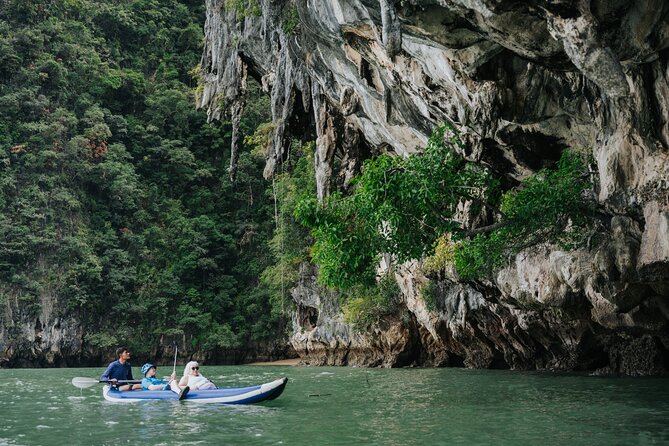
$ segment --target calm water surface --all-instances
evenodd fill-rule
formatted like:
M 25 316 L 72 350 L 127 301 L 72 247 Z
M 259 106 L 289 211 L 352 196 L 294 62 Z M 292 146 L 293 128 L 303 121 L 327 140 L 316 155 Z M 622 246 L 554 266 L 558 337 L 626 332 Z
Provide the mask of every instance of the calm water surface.
M 192 444 L 243 445 L 557 445 L 624 445 L 669 444 L 669 379 L 609 378 L 500 371 L 477 371 L 461 369 L 383 369 L 223 366 L 205 366 L 201 371 L 221 386 L 241 386 L 270 381 L 279 376 L 288 376 L 290 380 L 284 394 L 276 400 L 258 405 L 240 406 L 210 405 L 173 401 L 161 401 L 124 404 L 105 402 L 99 386 L 83 390 L 73 387 L 69 382 L 74 376 L 98 377 L 104 369 L 28 369 L 0 370 L 0 445 L 188 445 Z M 161 367 L 158 374 L 170 372 L 170 367 Z

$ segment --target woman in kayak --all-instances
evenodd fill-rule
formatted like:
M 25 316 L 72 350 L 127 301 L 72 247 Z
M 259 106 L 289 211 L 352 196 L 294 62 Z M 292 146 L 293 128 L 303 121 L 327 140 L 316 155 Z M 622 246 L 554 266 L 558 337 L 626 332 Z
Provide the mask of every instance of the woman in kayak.
M 145 390 L 170 390 L 178 394 L 178 399 L 180 400 L 186 397 L 190 389 L 186 386 L 182 388 L 177 384 L 175 371 L 171 374 L 169 382 L 155 377 L 157 372 L 156 367 L 152 363 L 147 363 L 142 366 L 141 370 L 144 377 L 142 380 L 142 388 Z
M 179 387 L 188 387 L 192 390 L 205 390 L 216 389 L 216 386 L 199 372 L 199 365 L 196 361 L 192 361 L 187 363 L 184 370 L 184 374 L 179 383 Z

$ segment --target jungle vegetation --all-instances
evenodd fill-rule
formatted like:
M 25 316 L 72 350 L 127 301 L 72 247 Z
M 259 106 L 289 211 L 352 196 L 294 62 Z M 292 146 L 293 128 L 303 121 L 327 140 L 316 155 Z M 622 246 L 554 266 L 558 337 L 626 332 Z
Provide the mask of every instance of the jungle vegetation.
M 106 350 L 123 342 L 139 353 L 170 339 L 185 340 L 193 351 L 233 350 L 277 340 L 286 328 L 285 289 L 272 280 L 287 272 L 291 260 L 276 257 L 291 250 L 283 241 L 291 234 L 275 218 L 275 194 L 291 195 L 288 165 L 273 186 L 261 177 L 265 159 L 255 150 L 242 153 L 236 182 L 228 180 L 230 125 L 226 122 L 207 124 L 206 113 L 195 108 L 194 93 L 198 87 L 197 73 L 203 45 L 204 2 L 191 0 L 138 0 L 125 2 L 81 0 L 50 1 L 14 0 L 0 3 L 0 300 L 13 299 L 21 311 L 2 323 L 8 328 L 39 315 L 44 295 L 56 299 L 56 312 L 74 314 L 85 328 L 87 346 Z M 247 110 L 241 124 L 244 135 L 253 135 L 260 124 L 269 121 L 267 97 L 252 85 Z M 279 205 L 279 217 L 293 216 Z

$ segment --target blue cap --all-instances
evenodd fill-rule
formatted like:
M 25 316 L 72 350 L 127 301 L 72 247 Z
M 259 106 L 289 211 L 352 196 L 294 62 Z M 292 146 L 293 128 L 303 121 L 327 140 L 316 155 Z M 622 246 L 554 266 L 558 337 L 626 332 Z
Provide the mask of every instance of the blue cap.
M 142 366 L 141 371 L 143 376 L 146 376 L 146 374 L 151 368 L 155 368 L 155 366 L 154 365 L 150 363 L 147 363 Z

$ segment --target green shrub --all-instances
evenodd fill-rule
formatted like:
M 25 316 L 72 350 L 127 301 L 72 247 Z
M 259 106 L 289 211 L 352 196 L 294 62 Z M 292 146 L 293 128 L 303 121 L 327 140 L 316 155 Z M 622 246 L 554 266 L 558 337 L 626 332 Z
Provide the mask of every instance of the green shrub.
M 296 206 L 296 215 L 301 222 L 312 230 L 315 242 L 312 254 L 320 269 L 320 280 L 326 286 L 345 289 L 360 285 L 369 286 L 373 283 L 376 264 L 383 253 L 392 253 L 399 262 L 427 257 L 426 269 L 433 273 L 454 265 L 460 277 L 468 279 L 490 275 L 510 258 L 523 249 L 543 243 L 555 243 L 562 247 L 572 247 L 583 243 L 592 228 L 594 203 L 591 192 L 592 186 L 584 158 L 575 151 L 565 151 L 555 169 L 545 169 L 528 178 L 518 187 L 500 194 L 499 182 L 487 168 L 465 160 L 459 155 L 462 144 L 455 129 L 445 125 L 436 130 L 423 153 L 406 158 L 383 155 L 365 162 L 361 174 L 354 178 L 350 195 L 334 193 L 320 204 L 314 197 L 306 198 Z M 488 226 L 472 229 L 465 227 L 460 219 L 461 204 L 469 202 L 471 212 L 492 215 L 493 220 Z
M 360 330 L 364 330 L 373 325 L 379 325 L 386 316 L 394 314 L 398 312 L 402 300 L 401 291 L 392 272 L 388 272 L 381 278 L 376 286 L 367 287 L 359 286 L 350 289 L 343 293 L 342 298 L 343 302 L 342 309 L 345 321 Z
M 423 285 L 420 289 L 420 293 L 425 303 L 426 307 L 429 311 L 437 311 L 439 308 L 439 304 L 441 300 L 440 288 L 438 284 L 434 281 L 430 280 Z
M 262 15 L 262 11 L 260 5 L 257 0 L 225 0 L 225 6 L 226 10 L 232 10 L 236 11 L 236 15 L 237 21 L 242 21 L 248 17 L 258 17 Z
M 300 19 L 298 11 L 296 6 L 292 3 L 288 3 L 284 8 L 282 12 L 282 19 L 281 23 L 282 29 L 286 34 L 291 35 L 295 35 L 299 33 L 300 27 Z
M 92 346 L 102 349 L 114 349 L 119 345 L 119 341 L 118 337 L 112 334 L 105 332 L 101 332 L 97 333 L 90 333 L 85 335 L 84 339 Z

